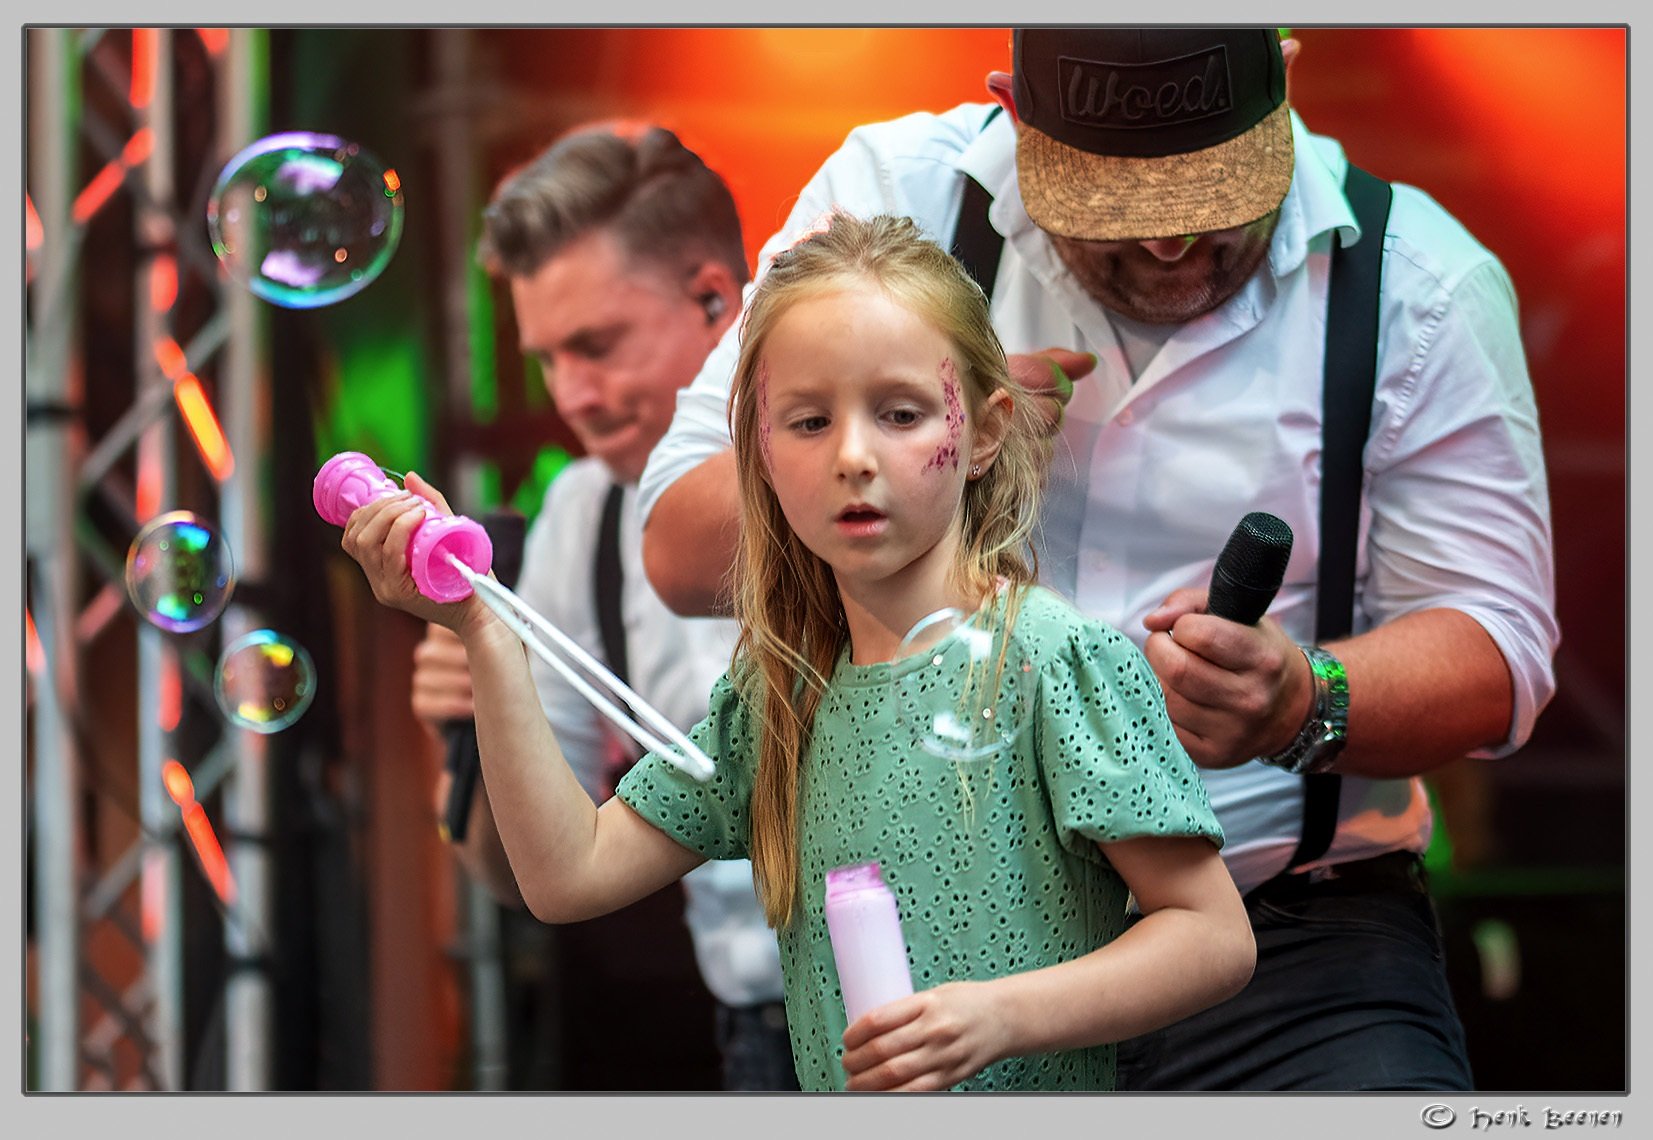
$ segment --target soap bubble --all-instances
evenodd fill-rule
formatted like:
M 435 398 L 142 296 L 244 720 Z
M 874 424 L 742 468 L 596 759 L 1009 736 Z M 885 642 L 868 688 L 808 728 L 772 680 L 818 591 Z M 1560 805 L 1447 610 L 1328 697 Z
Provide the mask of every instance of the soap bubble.
M 147 621 L 170 632 L 189 632 L 205 626 L 221 614 L 234 588 L 234 567 L 228 545 L 207 522 L 190 511 L 178 510 L 157 515 L 142 527 L 128 549 L 124 579 L 130 599 Z
M 207 203 L 207 222 L 213 249 L 229 273 L 259 297 L 287 308 L 308 309 L 337 302 L 365 288 L 384 270 L 397 246 L 404 221 L 399 176 L 358 145 L 327 134 L 291 132 L 262 137 L 232 158 L 220 174 Z
M 314 665 L 306 649 L 286 635 L 268 628 L 255 630 L 227 645 L 219 658 L 214 679 L 214 693 L 221 710 L 233 723 L 259 733 L 273 733 L 289 727 L 304 714 L 315 696 L 316 683 Z
M 951 607 L 934 612 L 916 623 L 902 641 L 890 673 L 897 689 L 897 719 L 909 739 L 928 755 L 959 762 L 987 760 L 1014 744 L 1027 726 L 1034 704 L 1037 679 L 1033 663 L 1015 640 L 1004 638 L 1003 607 L 993 600 L 973 614 Z

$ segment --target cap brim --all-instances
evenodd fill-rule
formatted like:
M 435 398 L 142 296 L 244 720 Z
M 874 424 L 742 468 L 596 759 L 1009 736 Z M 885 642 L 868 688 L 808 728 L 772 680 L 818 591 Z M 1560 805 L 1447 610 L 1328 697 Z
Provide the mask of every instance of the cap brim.
M 1254 221 L 1273 211 L 1283 200 L 1290 185 L 1293 168 L 1292 128 L 1288 106 L 1283 103 L 1248 132 L 1215 146 L 1188 153 L 1148 158 L 1100 155 L 1070 147 L 1023 123 L 1019 128 L 1016 158 L 1020 193 L 1030 219 L 1050 234 L 1085 240 L 1142 240 L 1227 229 Z

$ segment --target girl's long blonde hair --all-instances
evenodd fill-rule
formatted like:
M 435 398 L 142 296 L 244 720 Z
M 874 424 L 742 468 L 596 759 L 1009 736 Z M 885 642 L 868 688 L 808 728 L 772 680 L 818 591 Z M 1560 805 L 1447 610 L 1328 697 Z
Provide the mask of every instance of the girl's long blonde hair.
M 763 726 L 751 802 L 751 860 L 769 923 L 777 930 L 790 922 L 800 889 L 797 807 L 802 766 L 821 696 L 849 635 L 831 568 L 795 536 L 765 475 L 760 436 L 759 365 L 767 339 L 781 315 L 802 299 L 850 289 L 878 289 L 945 335 L 953 346 L 973 436 L 990 394 L 1005 389 L 1013 402 L 998 455 L 981 476 L 966 482 L 962 499 L 962 539 L 953 581 L 962 597 L 982 602 L 1004 579 L 1017 586 L 1033 581 L 1037 567 L 1030 540 L 1048 462 L 1048 443 L 1025 391 L 1011 379 L 1002 346 L 990 322 L 987 299 L 957 260 L 922 235 L 911 219 L 882 215 L 864 220 L 836 212 L 827 225 L 776 256 L 755 290 L 745 315 L 729 413 L 742 507 L 741 553 L 734 569 L 734 610 L 741 629 L 731 674 L 738 693 Z

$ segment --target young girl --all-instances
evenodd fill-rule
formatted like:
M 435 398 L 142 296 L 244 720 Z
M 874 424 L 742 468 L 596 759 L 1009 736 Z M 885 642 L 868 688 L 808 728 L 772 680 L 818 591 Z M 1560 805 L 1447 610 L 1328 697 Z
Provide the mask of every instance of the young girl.
M 351 516 L 342 546 L 364 566 L 378 599 L 455 628 L 468 647 L 485 784 L 525 901 L 543 922 L 573 922 L 612 911 L 676 879 L 707 858 L 749 857 L 782 950 L 795 1063 L 803 1089 L 1112 1089 L 1114 1043 L 1226 999 L 1248 980 L 1255 954 L 1244 908 L 1216 850 L 1222 838 L 1196 771 L 1174 736 L 1155 677 L 1131 642 L 1034 585 L 1027 549 L 1047 454 L 1026 394 L 1013 386 L 981 292 L 956 262 L 905 219 L 839 217 L 772 261 L 746 314 L 731 420 L 743 502 L 742 558 L 734 580 L 742 639 L 692 738 L 718 765 L 714 778 L 700 784 L 657 755 L 643 759 L 598 809 L 563 764 L 534 696 L 520 643 L 477 597 L 443 607 L 418 595 L 406 571 L 404 548 L 421 515 L 410 496 L 372 502 Z M 1028 724 L 998 755 L 962 766 L 922 751 L 897 709 L 894 656 L 915 622 L 947 606 L 989 614 L 1038 676 Z M 916 991 L 847 1025 L 822 907 L 827 870 L 876 859 L 897 897 Z M 1124 930 L 1131 896 L 1144 917 Z M 411 476 L 409 482 L 445 509 L 439 494 Z

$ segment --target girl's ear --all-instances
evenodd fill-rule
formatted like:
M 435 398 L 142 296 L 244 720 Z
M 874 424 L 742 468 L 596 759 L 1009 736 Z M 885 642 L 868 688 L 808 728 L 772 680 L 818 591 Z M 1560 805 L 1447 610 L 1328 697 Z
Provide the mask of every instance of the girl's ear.
M 991 467 L 1009 430 L 1014 408 L 1013 396 L 1002 388 L 994 391 L 983 405 L 971 448 L 969 463 L 969 478 L 976 478 Z

